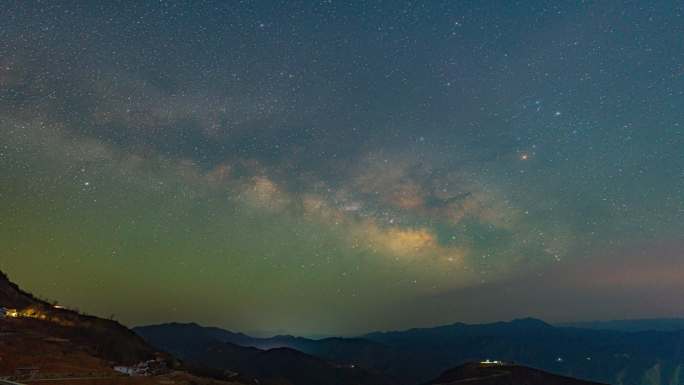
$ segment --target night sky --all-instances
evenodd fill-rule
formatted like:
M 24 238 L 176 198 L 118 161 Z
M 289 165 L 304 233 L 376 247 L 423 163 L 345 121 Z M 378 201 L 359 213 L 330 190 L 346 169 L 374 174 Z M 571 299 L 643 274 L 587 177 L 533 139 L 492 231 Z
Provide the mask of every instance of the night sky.
M 675 1 L 519 1 L 325 1 L 157 2 L 3 1 L 0 14 L 0 268 L 28 290 L 71 307 L 131 324 L 187 320 L 243 331 L 337 334 L 535 316 L 551 321 L 684 316 L 684 84 L 684 5 Z

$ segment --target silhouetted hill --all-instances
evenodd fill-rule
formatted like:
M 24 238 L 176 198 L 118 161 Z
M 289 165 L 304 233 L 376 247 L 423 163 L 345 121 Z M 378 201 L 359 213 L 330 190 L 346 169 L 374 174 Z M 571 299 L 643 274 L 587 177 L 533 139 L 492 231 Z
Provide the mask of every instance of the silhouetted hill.
M 443 373 L 437 378 L 424 385 L 455 385 L 459 384 L 478 385 L 600 385 L 599 383 L 584 381 L 568 377 L 556 375 L 539 370 L 517 365 L 509 364 L 498 365 L 474 363 L 466 363 Z

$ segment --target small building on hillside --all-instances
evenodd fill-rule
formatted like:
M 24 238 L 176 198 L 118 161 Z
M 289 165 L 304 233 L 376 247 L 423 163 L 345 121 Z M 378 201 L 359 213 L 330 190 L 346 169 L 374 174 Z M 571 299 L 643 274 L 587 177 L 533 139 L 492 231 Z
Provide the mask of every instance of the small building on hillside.
M 114 366 L 113 369 L 114 370 L 120 373 L 132 376 L 136 374 L 136 369 L 132 367 L 122 366 Z
M 478 363 L 482 366 L 506 366 L 515 364 L 513 362 L 498 360 L 493 360 L 488 359 L 481 361 Z
M 118 372 L 124 374 L 131 376 L 148 376 L 162 374 L 169 372 L 165 361 L 161 359 L 155 359 L 138 363 L 132 366 L 114 366 L 113 369 Z

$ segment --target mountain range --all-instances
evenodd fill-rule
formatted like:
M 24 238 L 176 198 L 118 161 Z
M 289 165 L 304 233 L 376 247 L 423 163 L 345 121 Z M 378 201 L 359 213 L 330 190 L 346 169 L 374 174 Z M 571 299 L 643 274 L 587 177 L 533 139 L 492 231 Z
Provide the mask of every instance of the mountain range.
M 49 381 L 56 385 L 87 383 L 102 385 L 143 385 L 158 384 L 183 385 L 397 385 L 396 381 L 381 371 L 371 370 L 352 364 L 342 364 L 286 347 L 275 347 L 295 340 L 302 348 L 313 350 L 320 342 L 301 338 L 285 336 L 262 340 L 238 333 L 232 333 L 221 329 L 179 324 L 148 328 L 151 344 L 118 322 L 83 314 L 40 299 L 21 289 L 0 271 L 0 383 L 34 383 L 38 381 Z M 318 350 L 321 355 L 347 355 L 358 353 L 366 346 L 381 350 L 368 349 L 367 362 L 375 362 L 374 356 L 389 352 L 383 345 L 362 339 L 333 339 L 328 340 L 328 347 L 337 346 L 333 351 Z M 242 344 L 259 343 L 263 349 L 230 343 L 225 340 L 234 340 Z M 472 372 L 477 382 L 482 375 Z M 542 373 L 552 381 L 553 375 Z M 497 380 L 505 380 L 506 376 L 497 376 Z M 171 353 L 184 359 L 180 362 Z M 129 376 L 121 371 L 138 375 Z M 164 345 L 164 339 L 172 342 Z
M 139 329 L 147 332 L 148 342 L 118 322 L 79 313 L 37 298 L 10 281 L 6 275 L 0 271 L 0 383 L 50 381 L 58 385 L 69 385 L 84 382 L 101 385 L 143 385 L 158 384 L 183 385 L 397 385 L 396 381 L 381 371 L 370 370 L 353 364 L 342 364 L 286 347 L 275 345 L 296 344 L 302 349 L 315 350 L 317 346 L 334 350 L 316 350 L 321 355 L 350 355 L 367 350 L 366 362 L 376 362 L 375 356 L 391 352 L 384 345 L 363 339 L 330 338 L 323 344 L 318 341 L 286 336 L 259 340 L 246 335 L 215 328 L 204 328 L 194 324 L 175 324 Z M 488 385 L 507 385 L 513 377 L 501 375 L 492 376 L 487 365 L 470 364 L 473 384 L 479 384 L 481 379 L 498 381 Z M 533 378 L 546 378 L 546 384 L 554 384 L 555 376 L 521 367 L 517 372 L 529 370 Z M 263 349 L 228 342 L 228 340 L 248 344 L 259 344 Z M 127 376 L 120 371 L 140 374 L 141 367 L 143 376 Z M 169 353 L 184 358 L 182 363 Z M 573 385 L 590 384 L 577 380 Z
M 653 331 L 631 332 L 553 326 L 532 318 L 478 325 L 459 323 L 439 327 L 372 333 L 353 338 L 337 337 L 314 339 L 286 335 L 259 338 L 214 327 L 204 327 L 194 323 L 174 323 L 137 327 L 133 331 L 117 322 L 79 313 L 39 299 L 21 289 L 0 272 L 0 377 L 16 377 L 21 368 L 33 368 L 52 378 L 98 375 L 101 385 L 121 384 L 122 379 L 115 367 L 135 367 L 151 361 L 166 369 L 150 374 L 158 383 L 188 385 L 405 385 L 428 384 L 511 385 L 571 385 L 590 384 L 594 381 L 616 384 L 673 385 L 682 384 L 682 351 L 683 331 Z M 130 378 L 129 385 L 140 385 L 153 383 Z
M 684 331 L 655 331 L 629 332 L 553 326 L 537 319 L 528 318 L 510 321 L 475 325 L 460 323 L 437 327 L 388 332 L 376 332 L 353 338 L 338 338 L 310 339 L 286 335 L 267 338 L 257 338 L 216 328 L 207 328 L 194 324 L 164 324 L 134 328 L 134 331 L 158 348 L 171 352 L 182 359 L 195 351 L 192 346 L 199 341 L 226 343 L 262 349 L 291 348 L 339 364 L 363 368 L 376 373 L 383 373 L 397 383 L 406 385 L 426 382 L 457 365 L 489 359 L 501 360 L 544 370 L 560 375 L 613 384 L 684 384 Z M 193 356 L 193 360 L 203 360 L 203 357 Z

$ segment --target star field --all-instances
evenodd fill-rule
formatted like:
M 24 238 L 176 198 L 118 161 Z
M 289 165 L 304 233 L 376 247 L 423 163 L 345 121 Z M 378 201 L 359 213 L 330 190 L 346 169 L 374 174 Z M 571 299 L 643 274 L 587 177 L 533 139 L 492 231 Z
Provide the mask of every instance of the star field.
M 255 2 L 15 2 L 1 8 L 0 36 L 0 268 L 33 292 L 100 315 L 113 314 L 128 325 L 167 321 L 194 321 L 240 330 L 283 330 L 295 333 L 347 333 L 465 321 L 482 321 L 532 315 L 560 321 L 684 314 L 684 302 L 675 294 L 683 289 L 684 238 L 684 8 L 674 2 L 403 2 L 389 1 Z

